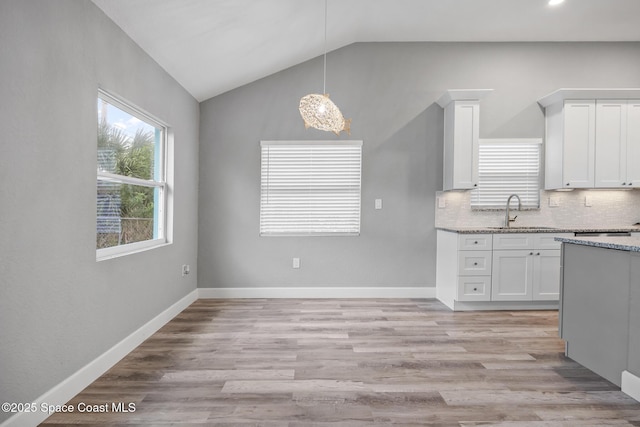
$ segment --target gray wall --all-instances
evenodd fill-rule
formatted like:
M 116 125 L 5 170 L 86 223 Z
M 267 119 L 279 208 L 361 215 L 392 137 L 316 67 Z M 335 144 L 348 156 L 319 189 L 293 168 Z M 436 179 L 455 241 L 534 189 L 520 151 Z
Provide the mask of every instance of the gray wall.
M 442 183 L 442 110 L 434 102 L 448 89 L 494 88 L 494 92 L 481 101 L 481 138 L 544 137 L 544 113 L 535 100 L 561 87 L 640 87 L 640 44 L 548 43 L 371 43 L 351 45 L 328 54 L 327 90 L 342 112 L 353 121 L 351 139 L 364 139 L 363 161 L 362 232 L 360 237 L 259 238 L 259 141 L 273 139 L 336 139 L 332 134 L 304 128 L 297 110 L 299 98 L 310 92 L 322 92 L 322 58 L 317 58 L 201 103 L 200 136 L 199 287 L 334 286 L 435 286 L 435 261 L 434 198 Z M 301 257 L 302 269 L 291 269 L 291 257 Z M 384 210 L 374 211 L 374 198 L 384 199 Z
M 173 80 L 92 3 L 87 0 L 28 1 L 2 0 L 0 4 L 0 245 L 0 402 L 30 402 L 78 370 L 196 288 L 198 144 L 199 104 Z M 96 100 L 98 85 L 122 96 L 172 125 L 175 136 L 175 176 L 174 243 L 166 247 L 107 261 L 95 262 L 96 162 Z M 180 267 L 184 263 L 191 263 L 193 274 L 182 279 Z M 0 414 L 1 423 L 9 414 Z

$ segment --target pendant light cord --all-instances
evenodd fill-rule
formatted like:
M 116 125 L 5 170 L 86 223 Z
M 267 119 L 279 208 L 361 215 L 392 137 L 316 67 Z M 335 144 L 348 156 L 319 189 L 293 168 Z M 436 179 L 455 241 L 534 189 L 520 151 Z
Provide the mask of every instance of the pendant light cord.
M 327 7 L 328 0 L 325 0 L 325 4 L 324 25 L 324 60 L 323 81 L 323 94 L 326 94 L 326 69 L 327 47 L 327 13 L 328 5 Z

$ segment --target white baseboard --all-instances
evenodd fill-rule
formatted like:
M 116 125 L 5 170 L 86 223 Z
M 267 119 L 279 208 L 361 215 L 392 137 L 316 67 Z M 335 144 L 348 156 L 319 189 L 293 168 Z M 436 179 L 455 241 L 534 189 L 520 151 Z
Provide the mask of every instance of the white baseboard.
M 51 405 L 63 405 L 98 378 L 144 341 L 192 303 L 198 298 L 198 290 L 194 290 L 118 343 L 94 360 L 38 398 L 34 402 L 37 406 L 38 411 L 27 413 L 18 413 L 2 423 L 0 427 L 29 427 L 37 425 L 46 419 L 50 414 L 40 411 L 42 402 Z
M 455 311 L 484 311 L 507 310 L 517 311 L 518 310 L 557 310 L 559 306 L 558 301 L 500 301 L 478 302 L 468 302 L 454 301 L 452 307 L 445 303 L 450 308 Z
M 621 390 L 628 395 L 634 399 L 640 402 L 640 377 L 637 376 L 625 370 L 622 372 L 621 383 Z
M 436 286 L 430 287 L 425 286 L 423 287 L 303 287 L 295 287 L 291 288 L 287 287 L 251 288 L 199 288 L 199 298 L 210 299 L 253 298 L 367 298 L 435 298 Z

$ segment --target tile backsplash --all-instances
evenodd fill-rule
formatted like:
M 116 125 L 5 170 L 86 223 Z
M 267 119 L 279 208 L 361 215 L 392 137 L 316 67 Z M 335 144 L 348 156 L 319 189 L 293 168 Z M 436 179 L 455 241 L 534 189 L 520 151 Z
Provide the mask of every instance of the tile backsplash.
M 595 190 L 549 191 L 541 190 L 540 208 L 520 211 L 514 210 L 512 215 L 518 216 L 514 224 L 521 226 L 575 227 L 628 227 L 640 221 L 640 190 Z M 436 192 L 435 227 L 450 227 L 454 228 L 504 226 L 505 210 L 472 210 L 470 206 L 470 191 L 465 191 Z M 518 205 L 512 200 L 512 207 Z

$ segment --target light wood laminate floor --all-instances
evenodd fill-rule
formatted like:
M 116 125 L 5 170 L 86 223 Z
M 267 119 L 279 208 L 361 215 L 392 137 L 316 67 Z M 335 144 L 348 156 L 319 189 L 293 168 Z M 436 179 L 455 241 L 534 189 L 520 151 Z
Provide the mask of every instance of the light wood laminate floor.
M 564 345 L 557 335 L 557 311 L 452 312 L 436 300 L 361 299 L 280 299 L 202 300 L 194 303 L 77 396 L 69 402 L 110 406 L 114 402 L 135 403 L 135 412 L 53 414 L 44 425 L 98 424 L 121 425 L 295 426 L 475 426 L 482 425 L 527 426 L 640 426 L 640 404 L 600 377 L 564 356 Z

